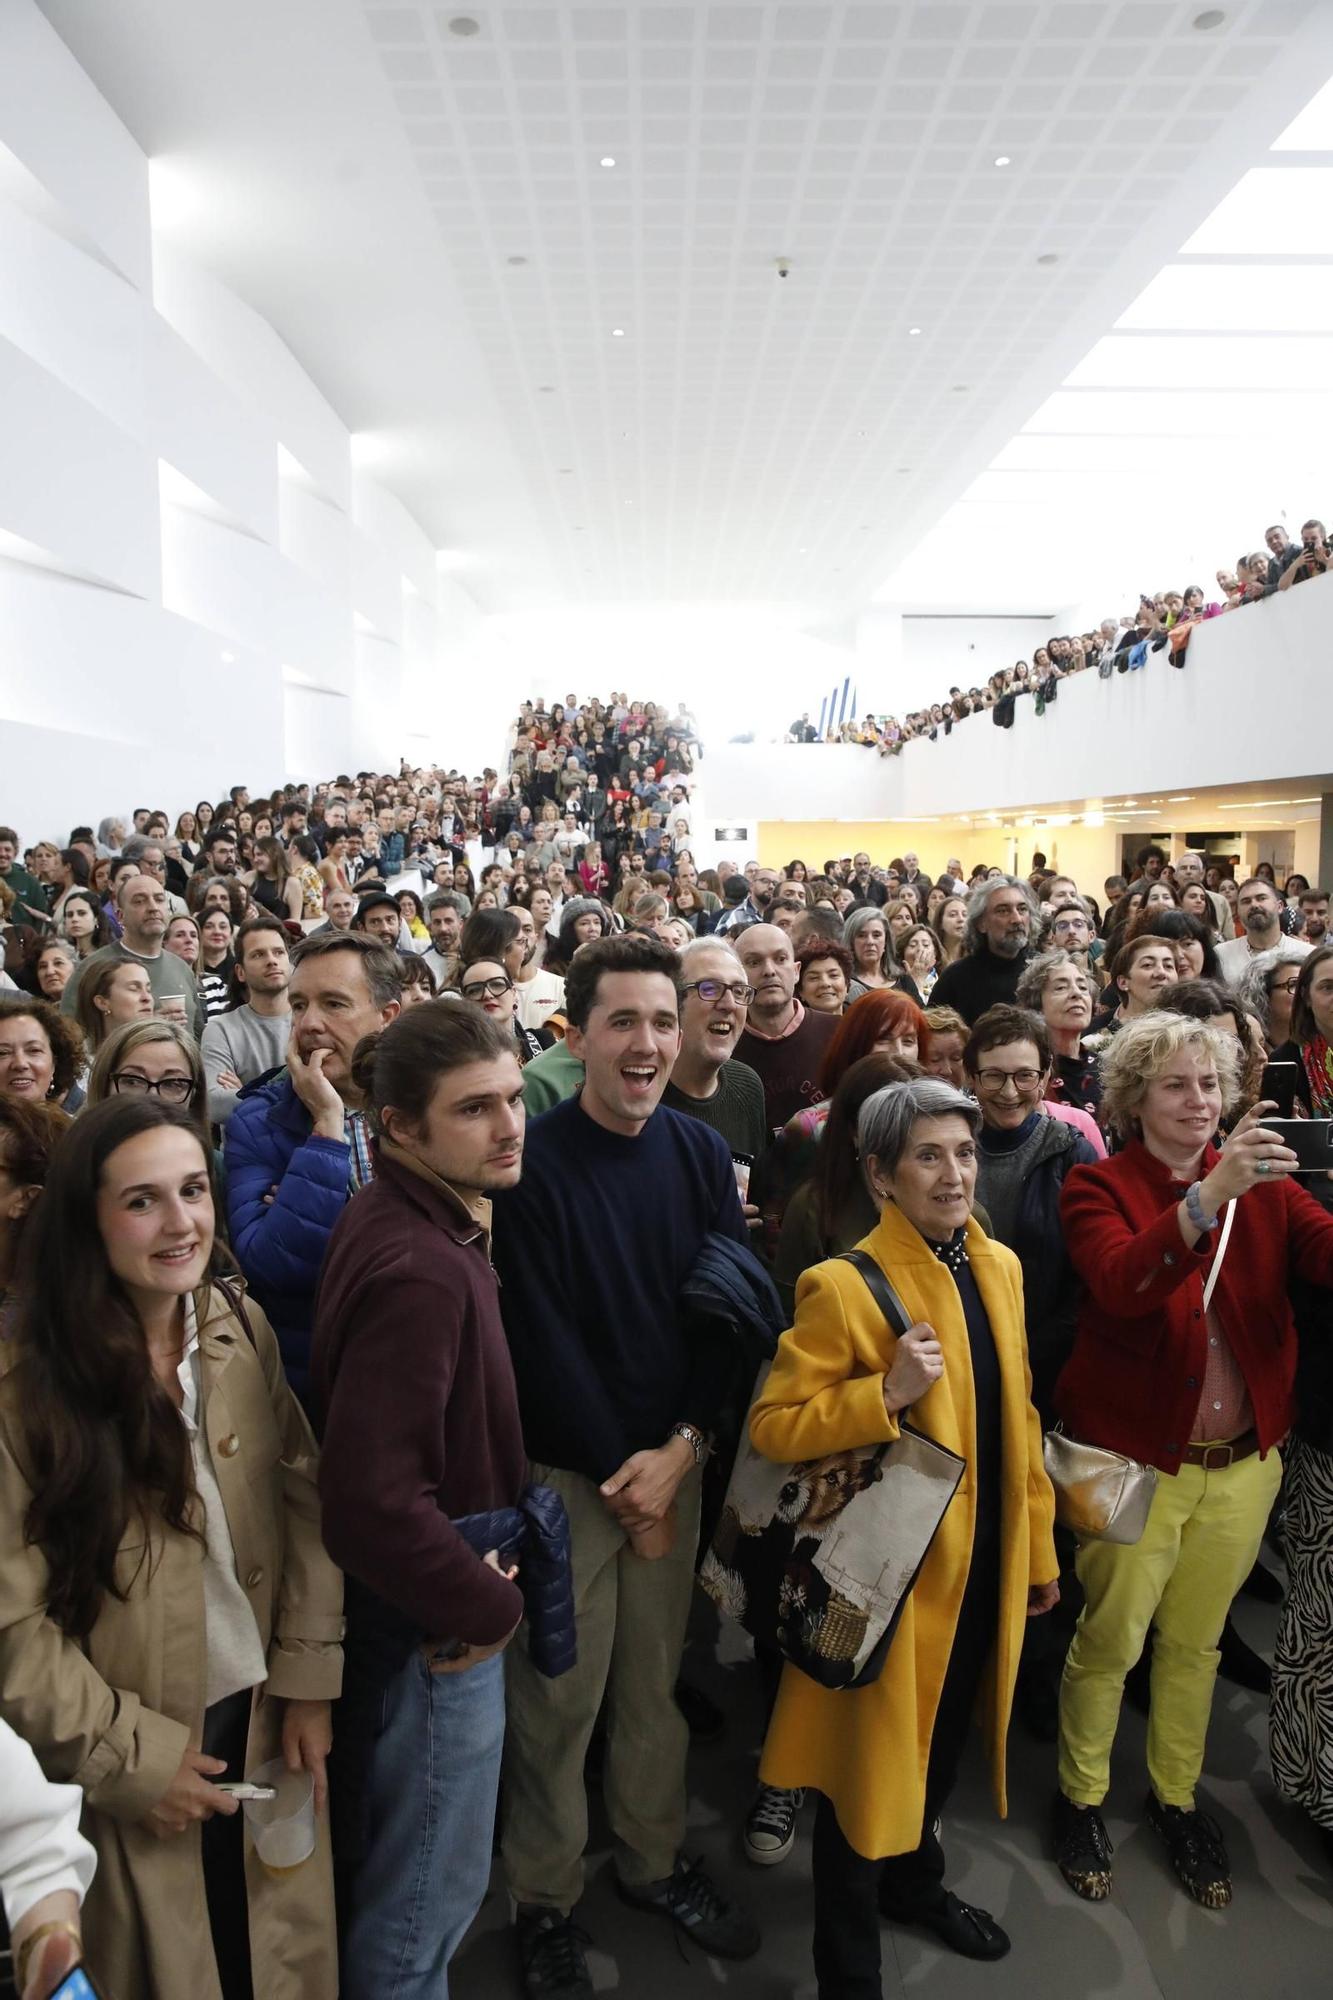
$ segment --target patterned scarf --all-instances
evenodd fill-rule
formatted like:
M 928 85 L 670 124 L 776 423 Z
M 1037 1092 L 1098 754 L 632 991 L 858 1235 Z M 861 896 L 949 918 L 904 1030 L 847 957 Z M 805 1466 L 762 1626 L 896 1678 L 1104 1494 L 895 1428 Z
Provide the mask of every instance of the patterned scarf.
M 1319 1118 L 1333 1117 L 1333 1052 L 1325 1036 L 1316 1036 L 1303 1045 L 1301 1053 L 1310 1092 L 1312 1115 Z

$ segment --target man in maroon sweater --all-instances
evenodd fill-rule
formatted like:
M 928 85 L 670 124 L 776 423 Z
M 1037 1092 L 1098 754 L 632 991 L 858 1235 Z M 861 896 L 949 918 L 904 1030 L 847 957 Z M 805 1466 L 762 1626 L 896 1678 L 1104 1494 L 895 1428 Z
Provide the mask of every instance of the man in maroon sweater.
M 337 1724 L 339 1761 L 333 1791 L 344 1992 L 379 1993 L 391 1967 L 395 1992 L 425 1995 L 447 1992 L 447 1966 L 486 1893 L 504 1726 L 503 1650 L 523 1614 L 520 1592 L 493 1552 L 479 1556 L 450 1519 L 515 1505 L 526 1481 L 526 1464 L 513 1373 L 489 1257 L 490 1192 L 519 1181 L 524 1133 L 521 1074 L 511 1038 L 477 1006 L 410 1008 L 373 1043 L 361 1043 L 352 1068 L 376 1132 L 376 1177 L 348 1204 L 332 1233 L 316 1304 L 311 1381 L 324 1426 L 319 1479 L 325 1545 L 346 1573 L 347 1665 Z
M 795 997 L 797 969 L 790 937 L 776 925 L 756 924 L 734 933 L 729 941 L 734 942 L 754 993 L 745 1030 L 736 1044 L 735 1055 L 759 1074 L 765 1093 L 766 1117 L 770 1138 L 782 1130 L 790 1117 L 823 1097 L 817 1081 L 828 1043 L 838 1026 L 839 1016 L 807 1010 Z

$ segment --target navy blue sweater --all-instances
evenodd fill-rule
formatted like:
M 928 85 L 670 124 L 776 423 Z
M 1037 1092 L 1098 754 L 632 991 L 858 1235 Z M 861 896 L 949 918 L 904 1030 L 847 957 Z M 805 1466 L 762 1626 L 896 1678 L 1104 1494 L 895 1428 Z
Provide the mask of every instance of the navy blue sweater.
M 586 1114 L 575 1096 L 528 1124 L 521 1184 L 494 1197 L 493 1255 L 501 1281 L 501 1307 L 517 1380 L 525 1444 L 531 1458 L 603 1481 L 635 1451 L 662 1445 L 673 1423 L 685 1419 L 708 1428 L 733 1357 L 690 1349 L 679 1324 L 679 1293 L 711 1230 L 748 1241 L 729 1151 L 717 1132 L 661 1106 L 633 1140 L 607 1131 Z

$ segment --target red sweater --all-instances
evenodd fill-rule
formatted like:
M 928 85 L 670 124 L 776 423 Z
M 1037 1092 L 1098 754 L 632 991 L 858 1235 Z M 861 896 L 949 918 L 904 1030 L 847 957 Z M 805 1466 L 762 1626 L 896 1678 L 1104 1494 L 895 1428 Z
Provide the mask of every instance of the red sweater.
M 1075 1348 L 1057 1383 L 1056 1404 L 1067 1431 L 1082 1440 L 1126 1453 L 1171 1474 L 1178 1472 L 1197 1409 L 1207 1354 L 1202 1292 L 1221 1231 L 1209 1232 L 1192 1251 L 1182 1241 L 1176 1211 L 1186 1187 L 1137 1140 L 1112 1159 L 1072 1169 L 1063 1186 L 1061 1217 L 1069 1256 L 1087 1288 L 1079 1313 Z M 1249 1391 L 1262 1451 L 1281 1441 L 1292 1424 L 1296 1337 L 1287 1291 L 1293 1271 L 1322 1286 L 1333 1286 L 1333 1220 L 1294 1178 L 1256 1187 L 1240 1198 L 1213 1302 Z M 1219 1156 L 1210 1146 L 1199 1173 L 1205 1176 Z

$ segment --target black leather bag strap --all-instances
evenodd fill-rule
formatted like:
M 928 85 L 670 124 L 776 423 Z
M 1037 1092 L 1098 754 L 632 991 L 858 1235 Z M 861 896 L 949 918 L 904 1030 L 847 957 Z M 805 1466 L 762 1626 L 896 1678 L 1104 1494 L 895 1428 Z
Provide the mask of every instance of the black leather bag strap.
M 887 1322 L 896 1335 L 901 1336 L 913 1323 L 899 1295 L 876 1261 L 866 1252 L 854 1249 L 840 1254 L 840 1261 L 846 1261 L 858 1271 Z

